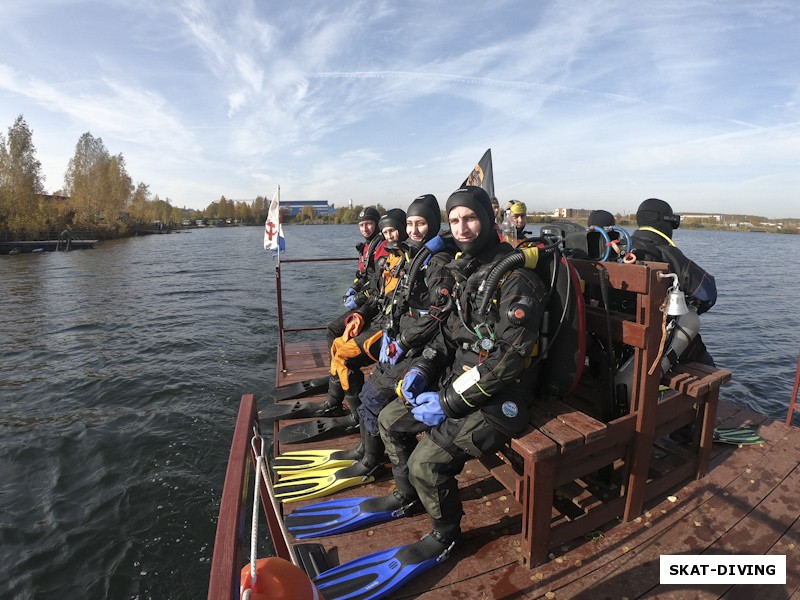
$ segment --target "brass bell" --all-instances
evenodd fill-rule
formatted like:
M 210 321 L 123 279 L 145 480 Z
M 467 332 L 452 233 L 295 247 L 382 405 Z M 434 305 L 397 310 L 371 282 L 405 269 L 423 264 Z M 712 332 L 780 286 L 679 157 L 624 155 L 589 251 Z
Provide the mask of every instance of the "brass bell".
M 685 296 L 678 286 L 678 279 L 677 275 L 672 273 L 666 274 L 659 273 L 659 279 L 670 277 L 673 279 L 673 284 L 668 291 L 668 296 L 665 309 L 667 315 L 675 317 L 687 314 L 689 310 L 685 300 Z

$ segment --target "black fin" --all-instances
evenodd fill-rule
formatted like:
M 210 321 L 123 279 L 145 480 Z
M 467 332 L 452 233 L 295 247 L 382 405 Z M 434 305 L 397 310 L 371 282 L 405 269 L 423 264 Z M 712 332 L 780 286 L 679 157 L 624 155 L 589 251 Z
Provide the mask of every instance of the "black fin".
M 321 419 L 299 423 L 288 424 L 280 429 L 277 436 L 278 441 L 283 444 L 302 443 L 332 438 L 359 432 L 358 421 L 351 413 L 345 416 Z
M 329 383 L 330 377 L 326 376 L 322 377 L 298 382 L 274 388 L 271 395 L 276 402 L 278 401 L 309 396 L 323 391 L 327 389 Z
M 338 417 L 350 414 L 349 410 L 341 405 L 329 407 L 326 402 L 314 401 L 298 401 L 296 402 L 286 402 L 268 406 L 259 412 L 259 418 L 262 420 L 274 420 L 278 419 L 285 420 L 297 419 L 313 417 Z

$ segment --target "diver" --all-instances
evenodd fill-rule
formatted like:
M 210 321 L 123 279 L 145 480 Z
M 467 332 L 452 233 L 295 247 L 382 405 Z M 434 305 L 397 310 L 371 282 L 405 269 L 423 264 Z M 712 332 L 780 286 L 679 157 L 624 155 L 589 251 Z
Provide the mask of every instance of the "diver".
M 383 323 L 386 317 L 385 309 L 405 269 L 406 256 L 403 242 L 406 238 L 406 215 L 402 209 L 390 209 L 378 220 L 378 228 L 385 241 L 386 256 L 381 260 L 382 266 L 370 282 L 371 286 L 365 302 L 344 317 L 344 332 L 333 340 L 330 350 L 331 357 L 328 396 L 323 404 L 327 412 L 316 415 L 327 419 L 289 424 L 283 427 L 278 434 L 278 440 L 282 443 L 306 442 L 354 432 L 358 429 L 358 397 L 364 382 L 363 368 L 377 361 L 381 347 Z M 340 410 L 343 400 L 347 402 L 349 413 L 343 416 L 334 416 L 331 412 Z
M 670 272 L 677 274 L 679 288 L 685 294 L 690 313 L 676 318 L 672 339 L 668 341 L 662 363 L 664 375 L 679 362 L 695 361 L 714 367 L 714 362 L 699 334 L 699 316 L 714 306 L 717 298 L 717 291 L 714 277 L 684 255 L 672 239 L 673 231 L 680 227 L 680 215 L 675 214 L 668 203 L 660 199 L 650 198 L 641 203 L 636 214 L 638 228 L 632 235 L 633 250 L 638 260 L 669 263 Z
M 516 238 L 519 244 L 524 238 L 532 233 L 525 230 L 527 223 L 527 208 L 525 203 L 518 200 L 512 202 L 510 209 L 512 222 L 516 229 Z
M 382 263 L 386 256 L 385 242 L 378 227 L 380 215 L 375 207 L 369 206 L 360 211 L 358 226 L 364 240 L 355 245 L 359 255 L 358 268 L 352 285 L 346 292 L 343 298 L 343 302 L 348 311 L 335 319 L 328 325 L 326 336 L 329 349 L 335 337 L 339 337 L 344 333 L 345 321 L 351 311 L 356 309 L 367 301 L 372 290 L 375 273 L 381 270 Z
M 524 430 L 529 422 L 529 408 L 535 397 L 531 369 L 524 369 L 538 341 L 539 327 L 547 297 L 547 287 L 532 269 L 514 267 L 497 288 L 488 291 L 481 286 L 496 265 L 515 251 L 508 243 L 501 242 L 494 233 L 492 208 L 489 196 L 480 187 L 466 186 L 451 194 L 446 205 L 451 232 L 461 255 L 449 265 L 456 283 L 453 294 L 456 307 L 420 356 L 413 360 L 401 384 L 402 396 L 389 403 L 381 412 L 378 420 L 381 435 L 392 463 L 398 500 L 406 504 L 419 499 L 431 519 L 433 530 L 418 543 L 420 556 L 429 557 L 443 553 L 460 538 L 462 509 L 456 478 L 468 459 L 494 452 Z M 417 435 L 424 431 L 425 435 L 417 443 Z
M 406 275 L 391 297 L 391 303 L 386 305 L 379 360 L 360 393 L 358 410 L 361 440 L 357 448 L 349 450 L 330 450 L 292 451 L 276 457 L 272 467 L 279 471 L 305 474 L 308 482 L 319 480 L 319 485 L 306 487 L 313 498 L 366 482 L 365 476 L 377 475 L 386 461 L 384 446 L 378 431 L 377 418 L 381 409 L 397 395 L 397 386 L 407 369 L 407 361 L 419 356 L 427 343 L 436 333 L 452 307 L 451 291 L 454 283 L 447 266 L 455 253 L 440 236 L 441 212 L 435 196 L 428 194 L 415 198 L 406 212 Z M 309 497 L 298 490 L 296 499 Z M 283 488 L 278 487 L 277 492 L 281 498 Z
M 587 221 L 587 226 L 595 226 L 604 228 L 614 226 L 616 225 L 616 221 L 614 215 L 608 211 L 600 209 L 590 211 Z
M 355 310 L 364 305 L 379 288 L 378 276 L 388 255 L 385 241 L 378 227 L 380 216 L 376 208 L 369 205 L 359 213 L 358 220 L 359 231 L 364 239 L 355 246 L 359 256 L 358 268 L 353 281 L 343 298 L 346 311 L 328 323 L 326 334 L 327 347 L 329 353 L 335 339 L 343 335 L 347 324 Z M 337 375 L 295 383 L 273 391 L 273 398 L 282 400 L 307 395 L 314 392 L 328 390 L 328 395 L 324 403 L 299 400 L 293 403 L 276 403 L 259 412 L 261 419 L 297 419 L 316 416 L 325 417 L 337 417 L 349 414 L 342 405 L 345 394 Z

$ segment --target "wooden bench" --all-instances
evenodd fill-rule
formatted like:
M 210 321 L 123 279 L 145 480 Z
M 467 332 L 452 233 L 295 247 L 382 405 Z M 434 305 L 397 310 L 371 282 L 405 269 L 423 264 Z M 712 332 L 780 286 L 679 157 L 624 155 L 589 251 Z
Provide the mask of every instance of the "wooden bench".
M 609 381 L 599 382 L 586 371 L 577 389 L 565 398 L 543 398 L 534 408 L 529 430 L 498 453 L 481 460 L 522 505 L 522 552 L 525 562 L 534 566 L 546 561 L 551 549 L 597 530 L 615 519 L 631 520 L 641 514 L 646 501 L 652 500 L 688 477 L 704 475 L 708 466 L 719 387 L 731 378 L 730 372 L 693 363 L 676 368 L 666 380 L 670 390 L 660 394 L 660 367 L 651 376 L 647 371 L 659 355 L 663 315 L 660 308 L 671 280 L 659 278 L 659 273 L 667 273 L 667 265 L 659 263 L 629 265 L 572 260 L 587 289 L 587 332 L 606 340 L 610 324 L 612 340 L 633 350 L 633 380 L 629 412 L 605 423 L 601 419 L 602 409 L 598 400 Z M 691 423 L 697 423 L 694 445 L 681 449 L 668 470 L 654 468 L 655 441 Z M 611 289 L 627 293 L 633 313 L 607 312 L 598 302 L 600 274 L 605 269 Z

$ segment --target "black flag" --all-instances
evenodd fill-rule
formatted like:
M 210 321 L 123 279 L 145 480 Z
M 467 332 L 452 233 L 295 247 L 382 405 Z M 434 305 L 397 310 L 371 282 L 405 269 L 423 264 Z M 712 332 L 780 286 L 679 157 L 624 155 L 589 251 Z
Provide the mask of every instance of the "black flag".
M 468 185 L 478 186 L 484 189 L 491 199 L 495 196 L 492 163 L 491 148 L 488 148 L 480 160 L 475 166 L 472 171 L 462 184 L 462 187 Z

